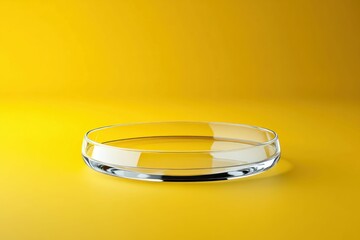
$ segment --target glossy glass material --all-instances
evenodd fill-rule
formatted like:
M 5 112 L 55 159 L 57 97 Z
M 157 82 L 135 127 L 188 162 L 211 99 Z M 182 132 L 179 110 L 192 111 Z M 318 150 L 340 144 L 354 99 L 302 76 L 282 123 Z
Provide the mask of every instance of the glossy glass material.
M 269 169 L 276 164 L 280 157 L 280 148 L 277 135 L 274 131 L 264 128 L 240 124 L 205 122 L 158 122 L 156 123 L 140 123 L 116 125 L 98 128 L 86 133 L 83 143 L 82 154 L 85 161 L 90 167 L 97 171 L 115 176 L 134 179 L 157 181 L 202 181 L 225 180 L 253 175 Z

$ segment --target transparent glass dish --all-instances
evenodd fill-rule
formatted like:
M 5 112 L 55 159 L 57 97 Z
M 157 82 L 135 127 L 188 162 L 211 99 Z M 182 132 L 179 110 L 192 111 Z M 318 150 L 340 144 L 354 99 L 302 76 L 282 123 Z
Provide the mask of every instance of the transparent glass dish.
M 268 170 L 276 164 L 280 157 L 280 147 L 277 134 L 273 131 L 265 128 L 239 124 L 211 122 L 156 122 L 152 123 L 140 123 L 124 124 L 102 127 L 91 130 L 85 134 L 82 150 L 82 156 L 88 166 L 97 171 L 119 177 L 153 181 L 207 181 L 235 179 L 252 175 Z

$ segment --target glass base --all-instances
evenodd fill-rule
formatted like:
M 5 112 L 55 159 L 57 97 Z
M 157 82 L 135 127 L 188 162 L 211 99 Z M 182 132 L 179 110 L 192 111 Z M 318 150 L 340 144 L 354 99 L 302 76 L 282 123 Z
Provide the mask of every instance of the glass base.
M 251 164 L 242 165 L 215 169 L 217 170 L 211 169 L 213 173 L 207 174 L 200 174 L 192 175 L 191 170 L 182 170 L 176 169 L 170 170 L 168 169 L 162 173 L 157 170 L 152 173 L 152 169 L 112 166 L 108 165 L 84 156 L 83 157 L 86 164 L 93 169 L 99 172 L 118 177 L 139 180 L 162 182 L 188 182 L 211 181 L 228 180 L 241 178 L 251 176 L 267 170 L 274 166 L 280 158 L 280 154 L 263 161 Z

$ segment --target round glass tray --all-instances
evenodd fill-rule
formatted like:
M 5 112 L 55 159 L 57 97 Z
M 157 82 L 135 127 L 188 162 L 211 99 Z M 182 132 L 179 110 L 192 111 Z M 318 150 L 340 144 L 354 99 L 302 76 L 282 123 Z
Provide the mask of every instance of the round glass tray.
M 152 123 L 140 123 L 113 125 L 94 129 L 86 133 L 83 141 L 82 154 L 87 165 L 97 171 L 115 176 L 127 178 L 154 181 L 209 181 L 234 179 L 253 175 L 264 171 L 275 165 L 280 157 L 280 148 L 277 134 L 273 131 L 265 128 L 239 124 L 208 122 L 156 122 Z

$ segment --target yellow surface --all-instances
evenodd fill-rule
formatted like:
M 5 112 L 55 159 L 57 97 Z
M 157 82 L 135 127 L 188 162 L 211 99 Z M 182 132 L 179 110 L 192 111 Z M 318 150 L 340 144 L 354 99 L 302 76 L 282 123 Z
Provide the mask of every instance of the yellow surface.
M 1 156 L 0 179 L 0 239 L 162 239 L 357 239 L 360 194 L 359 189 L 360 179 L 358 158 L 360 110 L 360 7 L 357 1 L 199 1 L 40 1 L 1 0 L 0 5 L 0 144 Z M 208 183 L 153 183 L 114 178 L 91 170 L 83 162 L 80 155 L 83 134 L 90 128 L 117 123 L 163 120 L 189 120 L 238 122 L 267 127 L 279 132 L 283 155 L 278 166 L 264 174 L 240 180 Z

